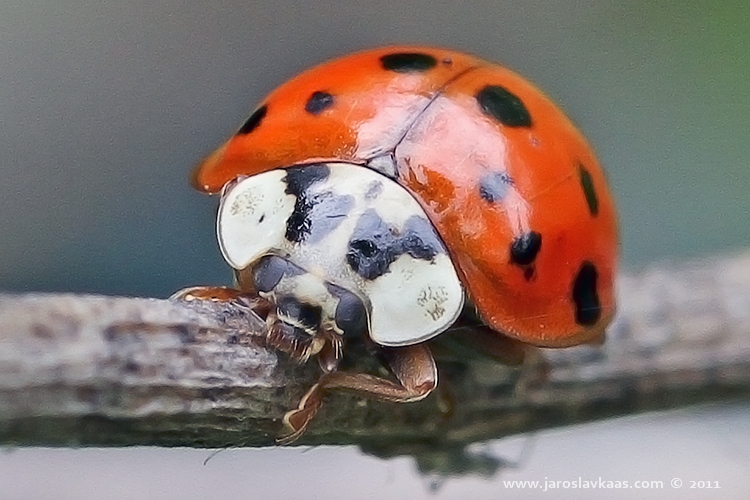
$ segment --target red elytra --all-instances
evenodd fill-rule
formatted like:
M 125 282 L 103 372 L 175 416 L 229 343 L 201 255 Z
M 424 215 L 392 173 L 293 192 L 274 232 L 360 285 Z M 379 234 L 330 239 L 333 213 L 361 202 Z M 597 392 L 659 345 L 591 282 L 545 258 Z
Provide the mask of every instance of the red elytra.
M 615 312 L 614 281 L 618 255 L 618 237 L 615 206 L 603 172 L 590 145 L 562 111 L 536 87 L 508 69 L 465 54 L 437 48 L 403 46 L 380 48 L 346 56 L 310 69 L 274 90 L 235 135 L 203 162 L 193 173 L 192 182 L 198 190 L 214 194 L 235 177 L 296 165 L 328 161 L 352 162 L 394 176 L 420 203 L 444 241 L 480 316 L 493 330 L 527 343 L 558 348 L 598 339 Z

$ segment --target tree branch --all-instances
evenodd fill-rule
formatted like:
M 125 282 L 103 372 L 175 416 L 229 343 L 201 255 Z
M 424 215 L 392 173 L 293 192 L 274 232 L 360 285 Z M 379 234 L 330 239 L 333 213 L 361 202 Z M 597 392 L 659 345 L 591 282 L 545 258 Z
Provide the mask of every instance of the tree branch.
M 273 445 L 284 413 L 295 405 L 319 374 L 315 362 L 300 366 L 255 344 L 254 336 L 263 331 L 264 323 L 249 311 L 223 304 L 170 302 L 166 300 L 47 294 L 0 295 L 0 440 L 1 444 L 103 446 L 148 445 L 205 447 Z M 298 444 L 355 444 L 378 455 L 417 454 L 450 449 L 451 461 L 464 460 L 463 448 L 470 443 L 538 429 L 639 412 L 750 395 L 750 254 L 683 264 L 664 264 L 622 276 L 619 282 L 620 311 L 604 346 L 543 351 L 546 362 L 536 360 L 517 370 L 482 359 L 440 360 L 441 391 L 419 403 L 398 405 L 368 401 L 339 393 L 333 394 Z M 356 369 L 378 370 L 368 356 L 355 357 Z M 441 343 L 451 343 L 451 334 L 443 334 Z

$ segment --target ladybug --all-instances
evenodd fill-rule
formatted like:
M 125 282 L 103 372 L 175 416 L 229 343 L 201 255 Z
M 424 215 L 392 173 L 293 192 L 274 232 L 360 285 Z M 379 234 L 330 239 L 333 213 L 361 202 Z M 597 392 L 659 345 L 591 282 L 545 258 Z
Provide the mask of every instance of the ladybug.
M 600 340 L 615 311 L 614 281 L 618 256 L 618 236 L 615 205 L 602 169 L 590 145 L 562 111 L 536 87 L 507 68 L 458 52 L 437 48 L 404 46 L 373 49 L 336 59 L 302 73 L 269 94 L 231 138 L 197 167 L 190 180 L 203 193 L 222 193 L 217 226 L 220 248 L 237 277 L 237 293 L 262 297 L 268 310 L 269 343 L 303 361 L 315 354 L 325 374 L 285 418 L 287 442 L 301 435 L 321 404 L 327 389 L 345 389 L 378 399 L 403 402 L 425 398 L 437 385 L 436 366 L 427 341 L 447 329 L 469 309 L 486 325 L 480 345 L 501 351 L 511 340 L 534 346 L 563 347 Z M 347 336 L 365 335 L 384 358 L 397 380 L 336 370 Z M 225 290 L 189 289 L 182 298 L 229 298 Z

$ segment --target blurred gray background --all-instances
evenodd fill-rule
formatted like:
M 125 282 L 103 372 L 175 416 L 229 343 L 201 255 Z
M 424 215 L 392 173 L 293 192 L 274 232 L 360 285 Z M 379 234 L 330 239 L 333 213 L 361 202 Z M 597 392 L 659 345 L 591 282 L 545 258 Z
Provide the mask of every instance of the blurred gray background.
M 606 168 L 621 209 L 624 263 L 637 266 L 658 260 L 723 253 L 749 247 L 750 159 L 750 3 L 742 1 L 535 0 L 522 2 L 421 0 L 368 2 L 324 1 L 164 1 L 4 0 L 0 10 L 0 290 L 93 292 L 163 297 L 186 285 L 228 283 L 229 275 L 214 241 L 213 220 L 216 200 L 190 191 L 186 178 L 191 167 L 233 132 L 268 91 L 304 68 L 350 51 L 383 44 L 414 43 L 449 46 L 503 63 L 528 77 L 559 102 L 595 145 Z M 726 411 L 680 414 L 700 429 L 711 430 L 703 441 L 684 441 L 677 432 L 654 452 L 654 479 L 669 479 L 659 472 L 672 457 L 709 465 L 750 487 L 734 470 L 750 470 L 749 454 L 717 448 L 713 431 L 721 421 L 722 436 L 749 435 L 750 410 L 742 405 L 739 419 Z M 23 476 L 13 470 L 46 473 L 50 494 L 77 496 L 54 480 L 59 465 L 70 461 L 94 467 L 108 459 L 85 452 L 70 456 L 21 451 L 0 458 L 1 498 L 42 498 L 44 483 L 21 481 L 41 488 L 29 496 L 11 494 Z M 260 464 L 294 462 L 304 469 L 324 457 L 327 486 L 351 492 L 353 498 L 377 496 L 373 490 L 354 493 L 341 476 L 377 466 L 350 450 L 318 450 L 307 459 L 294 450 L 227 454 L 245 460 L 244 475 Z M 562 458 L 571 477 L 585 473 L 605 455 L 627 468 L 626 444 L 647 450 L 653 435 L 662 435 L 650 420 L 641 422 L 642 434 L 601 433 L 596 426 L 585 427 L 582 436 L 611 443 L 611 448 L 583 447 Z M 196 468 L 194 478 L 232 483 L 219 466 L 198 468 L 204 454 L 146 450 L 101 452 L 116 464 L 155 463 L 151 472 L 165 479 L 186 460 Z M 133 478 L 114 473 L 100 495 L 110 498 L 119 483 Z M 246 498 L 279 496 L 279 489 L 253 493 L 249 489 Z M 579 435 L 566 442 L 571 450 L 588 442 Z M 684 439 L 705 435 L 691 427 Z M 534 456 L 543 461 L 551 452 L 537 451 Z M 157 487 L 153 498 L 171 497 Z M 408 484 L 425 493 L 418 478 Z M 287 470 L 279 482 L 291 485 Z M 532 464 L 530 479 L 541 479 Z
M 268 91 L 306 67 L 353 50 L 390 43 L 438 44 L 468 51 L 509 66 L 533 80 L 562 105 L 595 145 L 608 172 L 622 212 L 623 253 L 626 264 L 724 251 L 750 244 L 749 141 L 747 137 L 750 107 L 750 4 L 743 2 L 686 1 L 540 0 L 523 2 L 461 1 L 247 1 L 194 2 L 5 0 L 0 7 L 0 289 L 74 291 L 164 296 L 187 284 L 227 282 L 228 276 L 212 234 L 215 200 L 192 192 L 187 183 L 188 170 L 239 126 Z

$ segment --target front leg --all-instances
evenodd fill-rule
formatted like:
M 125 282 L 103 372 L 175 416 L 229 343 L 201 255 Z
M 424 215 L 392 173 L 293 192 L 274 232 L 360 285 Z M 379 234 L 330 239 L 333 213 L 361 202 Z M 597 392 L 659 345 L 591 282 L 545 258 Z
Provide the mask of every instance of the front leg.
M 343 346 L 342 336 L 330 328 L 320 327 L 314 330 L 300 326 L 298 321 L 286 315 L 282 317 L 278 308 L 270 301 L 253 293 L 245 292 L 232 288 L 212 286 L 198 286 L 182 289 L 172 295 L 169 299 L 186 301 L 203 300 L 234 303 L 244 307 L 248 307 L 267 322 L 265 332 L 258 340 L 262 346 L 283 352 L 302 364 L 317 354 L 319 364 L 324 374 L 335 371 L 342 356 Z
M 437 368 L 433 357 L 428 347 L 424 343 L 411 346 L 396 348 L 382 348 L 382 353 L 396 378 L 397 382 L 380 377 L 361 373 L 351 373 L 342 371 L 325 374 L 305 395 L 300 402 L 298 408 L 287 413 L 283 420 L 286 433 L 277 439 L 278 444 L 289 444 L 299 438 L 319 409 L 325 392 L 332 389 L 348 391 L 366 397 L 384 401 L 399 402 L 411 402 L 421 400 L 431 393 L 437 387 Z
M 192 301 L 203 300 L 217 302 L 221 302 L 236 303 L 243 307 L 250 307 L 254 312 L 262 317 L 266 317 L 270 309 L 270 302 L 254 293 L 246 292 L 233 288 L 221 286 L 195 286 L 181 289 L 170 296 L 168 300 L 179 301 Z

